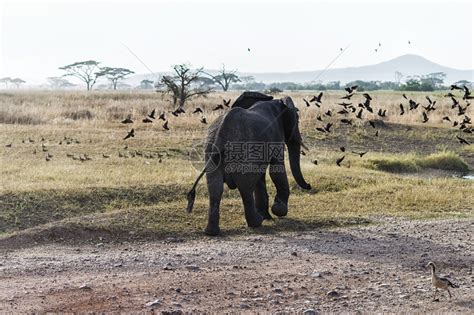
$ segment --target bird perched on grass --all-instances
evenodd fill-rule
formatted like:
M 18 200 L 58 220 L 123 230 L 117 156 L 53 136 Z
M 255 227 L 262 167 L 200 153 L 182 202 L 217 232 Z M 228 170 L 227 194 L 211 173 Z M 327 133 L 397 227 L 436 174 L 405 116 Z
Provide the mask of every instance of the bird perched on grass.
M 438 290 L 438 289 L 442 289 L 448 291 L 449 296 L 451 299 L 451 294 L 448 287 L 457 288 L 458 286 L 454 284 L 448 279 L 443 277 L 439 277 L 436 273 L 436 267 L 434 263 L 433 262 L 429 262 L 426 267 L 431 267 L 431 280 L 433 287 L 434 285 L 435 290 L 433 298 L 434 299 Z

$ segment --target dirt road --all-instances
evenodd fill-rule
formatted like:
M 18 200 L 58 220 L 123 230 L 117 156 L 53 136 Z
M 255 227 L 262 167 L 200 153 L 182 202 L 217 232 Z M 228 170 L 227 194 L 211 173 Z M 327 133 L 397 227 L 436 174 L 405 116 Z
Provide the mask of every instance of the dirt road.
M 244 238 L 226 237 L 188 241 L 169 239 L 163 242 L 130 243 L 114 244 L 99 240 L 93 245 L 43 245 L 25 249 L 3 250 L 0 257 L 0 312 L 20 312 L 119 311 L 123 312 L 138 311 L 172 312 L 176 314 L 187 311 L 286 312 L 312 314 L 320 312 L 427 312 L 436 311 L 472 313 L 474 308 L 473 242 L 474 220 L 417 222 L 384 218 L 388 223 L 383 225 L 314 231 L 299 234 L 259 235 Z M 439 301 L 433 301 L 429 270 L 423 268 L 430 259 L 436 263 L 441 274 L 449 276 L 460 288 L 451 290 L 453 297 L 450 301 L 447 294 L 439 294 Z

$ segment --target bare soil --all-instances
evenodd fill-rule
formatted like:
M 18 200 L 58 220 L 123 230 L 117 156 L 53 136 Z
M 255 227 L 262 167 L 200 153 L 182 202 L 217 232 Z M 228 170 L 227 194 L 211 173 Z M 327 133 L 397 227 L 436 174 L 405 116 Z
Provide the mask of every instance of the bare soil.
M 256 312 L 341 312 L 362 313 L 385 312 L 440 312 L 473 313 L 474 305 L 473 244 L 474 220 L 411 221 L 389 218 L 377 218 L 386 224 L 368 226 L 320 230 L 312 232 L 213 238 L 186 241 L 178 238 L 169 238 L 163 241 L 123 243 L 110 243 L 97 239 L 95 244 L 83 245 L 48 244 L 19 249 L 2 247 L 0 254 L 0 312 L 138 312 L 142 311 L 165 312 Z M 450 300 L 447 293 L 438 294 L 439 300 L 434 302 L 429 270 L 424 268 L 428 261 L 434 261 L 442 275 L 446 275 L 461 287 L 451 290 L 453 296 Z

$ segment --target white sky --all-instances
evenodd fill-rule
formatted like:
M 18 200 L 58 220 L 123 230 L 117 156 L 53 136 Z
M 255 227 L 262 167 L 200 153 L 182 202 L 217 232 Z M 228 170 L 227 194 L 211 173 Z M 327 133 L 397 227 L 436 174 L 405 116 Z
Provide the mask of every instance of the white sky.
M 168 71 L 171 65 L 185 62 L 197 67 L 203 66 L 208 69 L 217 69 L 225 62 L 226 68 L 247 72 L 280 72 L 322 69 L 339 53 L 339 49 L 351 45 L 331 68 L 372 64 L 409 53 L 421 55 L 438 64 L 460 69 L 473 69 L 474 60 L 473 35 L 473 3 L 468 0 L 441 1 L 433 0 L 365 1 L 280 1 L 276 0 L 230 1 L 46 1 L 0 1 L 0 76 L 22 77 L 28 80 L 42 81 L 49 76 L 58 76 L 62 74 L 58 67 L 77 61 L 95 59 L 104 65 L 126 67 L 138 73 L 149 72 L 121 43 L 125 43 L 154 71 Z M 378 53 L 373 52 L 380 41 L 382 45 Z

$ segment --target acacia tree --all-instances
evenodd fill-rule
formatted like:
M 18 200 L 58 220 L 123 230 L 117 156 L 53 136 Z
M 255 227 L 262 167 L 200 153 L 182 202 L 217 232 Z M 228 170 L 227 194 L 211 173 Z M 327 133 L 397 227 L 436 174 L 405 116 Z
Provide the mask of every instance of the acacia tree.
M 153 88 L 153 84 L 154 82 L 150 80 L 146 79 L 145 79 L 141 81 L 139 86 L 141 90 L 142 89 L 151 89 Z
M 14 84 L 17 88 L 19 88 L 21 84 L 26 83 L 26 81 L 25 81 L 20 78 L 14 78 L 16 79 L 12 79 L 10 82 Z
M 0 78 L 0 83 L 4 83 L 6 88 L 8 88 L 8 84 L 11 83 L 12 79 L 9 77 L 5 77 L 1 79 Z
M 62 76 L 71 76 L 75 77 L 79 79 L 85 83 L 88 91 L 92 89 L 96 82 L 99 77 L 103 75 L 100 70 L 101 70 L 99 66 L 100 62 L 92 60 L 87 60 L 89 61 L 84 61 L 72 63 L 72 64 L 61 67 L 59 69 L 68 72 Z
M 57 89 L 66 88 L 76 86 L 67 80 L 61 77 L 49 77 L 47 78 L 48 84 L 52 87 L 50 88 Z
M 112 82 L 113 88 L 115 91 L 117 87 L 117 82 L 127 76 L 127 75 L 134 74 L 134 71 L 128 70 L 130 69 L 122 68 L 104 67 L 103 69 L 102 67 L 98 74 L 101 76 L 104 76 Z
M 212 88 L 208 86 L 203 86 L 200 82 L 202 72 L 203 74 L 202 68 L 194 70 L 191 70 L 187 64 L 173 65 L 174 75 L 167 75 L 163 76 L 157 85 L 158 92 L 167 92 L 172 94 L 174 106 L 178 104 L 180 109 L 184 109 L 185 104 L 187 100 L 195 96 L 204 96 L 211 92 Z
M 225 66 L 224 64 L 220 70 L 219 69 L 219 74 L 215 76 L 209 74 L 212 78 L 214 82 L 222 87 L 223 91 L 227 91 L 232 83 L 234 83 L 241 82 L 240 78 L 236 75 L 237 70 L 230 71 L 226 71 Z

